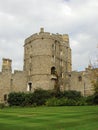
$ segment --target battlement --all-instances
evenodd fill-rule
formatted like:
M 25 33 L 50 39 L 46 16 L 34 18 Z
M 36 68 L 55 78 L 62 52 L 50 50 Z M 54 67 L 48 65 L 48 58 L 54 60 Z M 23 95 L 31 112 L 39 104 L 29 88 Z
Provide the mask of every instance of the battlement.
M 40 33 L 44 33 L 44 28 L 40 28 Z
M 32 42 L 33 41 L 37 39 L 52 39 L 58 41 L 63 41 L 68 43 L 69 41 L 69 39 L 68 34 L 63 34 L 63 35 L 56 33 L 58 34 L 52 34 L 48 32 L 44 32 L 44 28 L 41 28 L 39 33 L 36 33 L 32 35 L 25 40 L 25 45 Z
M 18 74 L 25 73 L 23 71 L 19 70 L 14 70 L 14 74 Z
M 62 35 L 63 41 L 64 41 L 68 43 L 69 43 L 69 38 L 68 34 L 64 34 Z

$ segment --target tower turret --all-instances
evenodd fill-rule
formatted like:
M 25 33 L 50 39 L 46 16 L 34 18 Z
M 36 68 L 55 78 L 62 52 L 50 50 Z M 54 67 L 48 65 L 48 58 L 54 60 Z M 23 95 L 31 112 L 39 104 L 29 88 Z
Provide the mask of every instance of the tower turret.
M 62 37 L 64 42 L 67 42 L 69 46 L 69 38 L 68 34 L 63 34 Z
M 7 71 L 11 72 L 12 70 L 12 60 L 10 59 L 3 58 L 2 61 L 2 72 L 6 72 Z
M 44 33 L 44 28 L 40 28 L 40 33 Z

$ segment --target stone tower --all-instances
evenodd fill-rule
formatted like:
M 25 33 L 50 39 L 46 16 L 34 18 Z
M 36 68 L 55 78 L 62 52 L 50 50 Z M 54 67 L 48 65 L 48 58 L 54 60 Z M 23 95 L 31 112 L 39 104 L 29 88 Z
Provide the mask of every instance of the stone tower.
M 3 57 L 2 64 L 2 72 L 11 72 L 12 70 L 12 60 L 4 58 Z
M 62 35 L 58 34 L 51 34 L 47 32 L 44 32 L 44 28 L 41 28 L 39 33 L 34 34 L 26 39 L 25 41 L 24 48 L 24 70 L 27 76 L 27 82 L 28 86 L 27 90 L 30 91 L 34 91 L 34 89 L 38 88 L 42 88 L 47 90 L 49 89 L 53 89 L 58 86 L 60 89 L 64 89 L 65 87 L 65 82 L 64 84 L 65 76 L 65 72 L 70 72 L 71 70 L 71 50 L 69 44 L 69 38 L 67 34 Z

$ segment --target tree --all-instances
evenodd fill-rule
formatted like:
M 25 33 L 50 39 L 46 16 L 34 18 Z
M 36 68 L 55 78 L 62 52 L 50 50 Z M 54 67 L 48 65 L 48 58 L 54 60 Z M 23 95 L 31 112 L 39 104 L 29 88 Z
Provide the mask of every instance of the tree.
M 95 72 L 94 71 L 95 81 L 93 82 L 94 88 L 95 95 L 96 94 L 98 94 L 98 69 L 94 70 Z
M 98 50 L 97 52 L 97 53 L 95 57 L 93 59 L 95 60 L 90 60 L 90 64 L 92 71 L 92 75 L 94 80 L 92 81 L 94 88 L 94 94 L 98 94 Z M 97 48 L 98 49 L 98 45 Z

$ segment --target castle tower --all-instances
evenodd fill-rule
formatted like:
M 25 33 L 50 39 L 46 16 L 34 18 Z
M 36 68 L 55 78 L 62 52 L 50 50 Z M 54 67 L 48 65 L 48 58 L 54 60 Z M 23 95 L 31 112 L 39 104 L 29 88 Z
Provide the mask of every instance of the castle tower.
M 32 91 L 37 88 L 49 89 L 53 89 L 58 83 L 58 86 L 64 86 L 64 77 L 65 72 L 67 72 L 71 71 L 71 50 L 69 44 L 69 39 L 67 34 L 62 35 L 58 34 L 51 34 L 47 32 L 44 32 L 44 28 L 41 28 L 39 33 L 34 34 L 29 37 L 25 40 L 24 49 L 24 71 L 26 72 L 27 78 L 28 90 L 30 90 Z
M 11 72 L 12 70 L 12 60 L 10 59 L 3 58 L 2 61 L 2 72 Z
M 63 39 L 63 43 L 64 42 L 66 46 L 65 50 L 66 48 L 66 72 L 71 72 L 72 70 L 72 63 L 71 58 L 72 60 L 71 55 L 71 49 L 69 43 L 69 38 L 68 34 L 64 34 L 63 36 L 62 34 Z

